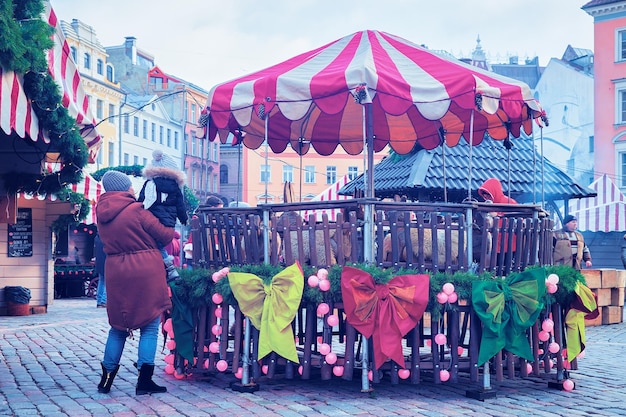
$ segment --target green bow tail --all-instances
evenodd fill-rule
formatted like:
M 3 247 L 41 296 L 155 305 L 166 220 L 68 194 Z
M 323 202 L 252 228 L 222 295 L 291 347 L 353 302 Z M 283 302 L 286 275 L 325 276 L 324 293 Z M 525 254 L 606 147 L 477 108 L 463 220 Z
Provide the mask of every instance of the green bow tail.
M 511 275 L 504 280 L 476 281 L 472 283 L 472 304 L 475 312 L 483 325 L 478 361 L 479 367 L 503 349 L 530 361 L 534 360 L 530 346 L 525 334 L 527 329 L 535 323 L 544 305 L 543 300 L 546 290 L 545 285 L 546 271 L 542 268 L 529 270 L 518 274 Z
M 598 314 L 598 308 L 595 296 L 590 289 L 578 281 L 575 286 L 574 290 L 576 297 L 572 302 L 564 320 L 566 328 L 567 348 L 567 358 L 570 362 L 574 359 L 584 350 L 586 341 L 585 330 L 585 321 L 586 316 L 592 316 L 588 318 L 595 318 Z
M 174 332 L 176 345 L 176 352 L 193 364 L 194 357 L 194 332 L 193 313 L 191 307 L 182 300 L 178 294 L 175 281 L 169 284 L 172 296 L 172 308 L 171 312 L 172 324 Z
M 291 325 L 299 308 L 304 288 L 304 275 L 299 263 L 295 263 L 274 276 L 269 285 L 264 284 L 263 280 L 257 276 L 249 273 L 230 272 L 228 278 L 232 292 L 243 314 L 248 317 L 252 325 L 259 330 L 258 359 L 261 359 L 273 351 L 292 362 L 299 362 L 295 344 L 295 339 Z

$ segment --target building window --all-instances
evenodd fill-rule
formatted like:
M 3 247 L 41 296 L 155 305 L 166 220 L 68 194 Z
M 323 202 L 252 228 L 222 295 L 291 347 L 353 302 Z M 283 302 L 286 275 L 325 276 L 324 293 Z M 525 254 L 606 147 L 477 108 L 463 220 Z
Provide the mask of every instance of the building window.
M 104 103 L 102 100 L 98 99 L 96 101 L 96 117 L 101 120 L 102 118 L 103 120 L 103 111 Z
M 213 175 L 212 177 L 213 191 L 216 192 L 218 191 L 218 177 L 217 175 Z
M 148 163 L 147 158 L 143 158 L 143 165 L 144 167 L 147 166 Z
M 139 163 L 139 158 L 136 154 L 133 158 L 133 163 L 134 165 L 138 165 Z
M 179 149 L 179 133 L 180 132 L 176 131 L 174 133 L 174 149 Z
M 142 135 L 143 139 L 147 139 L 148 137 L 148 121 L 144 119 L 142 122 Z
M 616 62 L 622 61 L 626 60 L 626 29 L 622 28 L 621 29 L 617 29 L 616 33 L 615 54 L 615 58 Z
M 139 119 L 137 116 L 133 116 L 133 135 L 136 137 L 140 136 L 139 135 Z
M 103 75 L 104 68 L 104 64 L 102 60 L 100 59 L 98 59 L 97 62 L 97 72 L 99 75 Z
M 327 166 L 326 169 L 326 184 L 334 184 L 336 181 L 336 166 Z
M 622 124 L 626 123 L 626 81 L 621 80 L 615 83 L 615 124 Z
M 620 168 L 620 172 L 621 182 L 620 187 L 622 188 L 626 187 L 626 152 L 622 152 L 619 154 Z
M 223 164 L 221 165 L 220 166 L 220 184 L 228 184 L 229 179 L 228 176 L 228 169 L 227 165 Z
M 213 145 L 213 160 L 216 162 L 218 162 L 219 158 L 219 145 L 216 141 Z
M 154 142 L 156 141 L 156 125 L 155 123 L 151 123 L 151 141 Z
M 111 65 L 107 65 L 106 71 L 107 71 L 106 77 L 107 81 L 112 82 L 110 83 L 114 82 L 113 68 Z
M 282 179 L 283 183 L 288 182 L 293 183 L 293 166 L 289 165 L 283 165 L 283 172 Z
M 191 144 L 192 145 L 191 154 L 193 156 L 197 156 L 197 140 L 195 136 L 192 132 L 190 135 L 192 137 Z
M 172 132 L 170 128 L 168 128 L 167 131 L 167 147 L 171 147 L 171 134 Z
M 114 123 L 114 116 L 116 115 L 115 111 L 115 107 L 113 104 L 109 104 L 108 109 L 109 107 L 109 115 L 108 113 L 109 121 L 110 123 Z
M 124 153 L 124 165 L 127 166 L 129 165 L 129 155 L 128 153 Z
M 589 136 L 589 153 L 594 153 L 595 144 L 594 143 L 594 136 L 592 135 L 593 136 Z
M 260 178 L 260 182 L 264 183 L 268 182 L 267 183 L 271 182 L 271 166 L 269 165 L 261 165 Z
M 89 53 L 85 53 L 84 56 L 84 68 L 86 69 L 90 69 L 91 65 L 91 57 Z
M 162 145 L 164 141 L 164 128 L 163 126 L 159 126 L 159 143 Z
M 348 178 L 349 180 L 353 180 L 357 178 L 358 174 L 358 167 L 356 166 L 349 166 L 348 169 Z
M 109 142 L 108 145 L 108 161 L 107 165 L 109 166 L 113 166 L 114 157 L 115 153 L 115 145 L 113 142 Z M 119 166 L 119 161 L 118 164 Z
M 305 166 L 305 177 L 304 182 L 308 184 L 314 184 L 315 182 L 315 166 Z
M 129 133 L 129 116 L 128 114 L 124 114 L 123 117 L 123 129 L 124 133 Z
M 196 122 L 196 111 L 197 107 L 195 103 L 194 105 L 192 102 L 191 109 L 191 122 L 194 123 Z
M 76 47 L 72 46 L 71 48 L 70 46 L 70 50 L 72 57 L 73 60 L 76 64 L 77 60 L 77 51 Z
M 197 170 L 193 169 L 191 171 L 191 188 L 195 190 L 196 188 L 196 171 Z

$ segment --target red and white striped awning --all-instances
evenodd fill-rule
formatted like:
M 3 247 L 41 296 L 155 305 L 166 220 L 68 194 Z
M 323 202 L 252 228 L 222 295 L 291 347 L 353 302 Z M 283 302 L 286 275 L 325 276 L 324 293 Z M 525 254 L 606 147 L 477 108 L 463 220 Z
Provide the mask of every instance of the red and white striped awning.
M 578 221 L 578 229 L 582 231 L 621 232 L 626 230 L 626 197 L 608 176 L 604 174 L 588 186 L 597 192 L 597 197 L 591 198 L 579 199 L 570 203 L 570 214 L 574 215 Z
M 353 197 L 347 196 L 339 195 L 339 190 L 350 181 L 348 175 L 346 175 L 313 198 L 311 201 L 333 201 L 350 199 Z M 339 209 L 318 209 L 316 210 L 308 210 L 304 211 L 303 219 L 308 220 L 310 214 L 314 214 L 316 217 L 316 221 L 321 222 L 323 214 L 327 214 L 329 221 L 335 222 L 338 214 L 341 210 Z
M 71 117 L 75 119 L 89 150 L 89 161 L 94 162 L 102 140 L 96 129 L 96 121 L 90 110 L 88 97 L 83 88 L 78 70 L 56 16 L 49 2 L 45 2 L 45 10 L 43 18 L 55 29 L 53 36 L 54 46 L 47 54 L 48 66 L 48 72 L 59 86 L 62 93 L 62 103 L 67 109 Z M 14 132 L 23 138 L 29 137 L 34 141 L 40 140 L 49 141 L 45 132 L 40 131 L 38 120 L 33 110 L 31 101 L 25 96 L 22 75 L 0 68 L 0 73 L 2 80 L 0 84 L 0 128 L 7 134 Z

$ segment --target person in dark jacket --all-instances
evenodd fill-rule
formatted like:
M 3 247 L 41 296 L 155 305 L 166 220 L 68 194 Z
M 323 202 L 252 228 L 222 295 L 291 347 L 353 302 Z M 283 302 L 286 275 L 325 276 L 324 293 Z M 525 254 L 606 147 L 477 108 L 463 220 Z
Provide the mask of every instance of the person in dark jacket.
M 181 189 L 185 181 L 185 173 L 179 170 L 173 158 L 159 150 L 154 150 L 152 163 L 144 168 L 143 174 L 146 179 L 140 192 L 138 200 L 160 220 L 162 224 L 168 227 L 175 227 L 177 218 L 184 226 L 187 222 L 187 214 Z M 179 275 L 173 262 L 173 257 L 167 253 L 164 247 L 160 247 L 161 252 L 168 275 L 168 281 L 175 280 Z
M 166 388 L 158 385 L 152 381 L 161 315 L 172 306 L 168 291 L 168 285 L 159 246 L 165 246 L 174 237 L 174 229 L 163 225 L 150 211 L 144 209 L 141 203 L 136 201 L 130 180 L 127 175 L 117 171 L 107 171 L 102 178 L 105 193 L 100 197 L 96 209 L 99 235 L 103 243 L 106 256 L 105 267 L 107 283 L 107 313 L 110 326 L 102 363 L 102 378 L 98 387 L 99 392 L 108 393 L 118 370 L 126 339 L 138 328 L 140 333 L 137 364 L 139 376 L 136 388 L 137 395 L 165 392 Z
M 106 285 L 104 273 L 104 267 L 106 256 L 104 252 L 104 247 L 102 241 L 99 236 L 99 234 L 96 234 L 94 241 L 95 272 L 98 276 L 98 281 L 96 294 L 97 308 L 105 308 L 107 303 L 106 292 Z

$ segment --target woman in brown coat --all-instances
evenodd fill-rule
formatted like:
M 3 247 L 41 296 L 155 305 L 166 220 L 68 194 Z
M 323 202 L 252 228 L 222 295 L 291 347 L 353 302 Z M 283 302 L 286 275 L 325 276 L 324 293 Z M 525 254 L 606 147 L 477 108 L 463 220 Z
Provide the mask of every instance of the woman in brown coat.
M 163 246 L 171 241 L 174 235 L 174 229 L 163 226 L 153 214 L 143 208 L 142 204 L 137 202 L 128 176 L 118 171 L 107 171 L 101 180 L 106 192 L 100 197 L 96 210 L 98 219 L 98 232 L 103 242 L 106 255 L 105 267 L 107 283 L 107 310 L 110 327 L 102 364 L 103 377 L 98 387 L 99 392 L 108 393 L 119 369 L 119 365 L 126 339 L 135 330 L 140 329 L 137 366 L 140 371 L 136 391 L 137 395 L 166 391 L 165 387 L 158 386 L 152 380 L 161 314 L 171 306 L 163 263 L 158 244 Z

